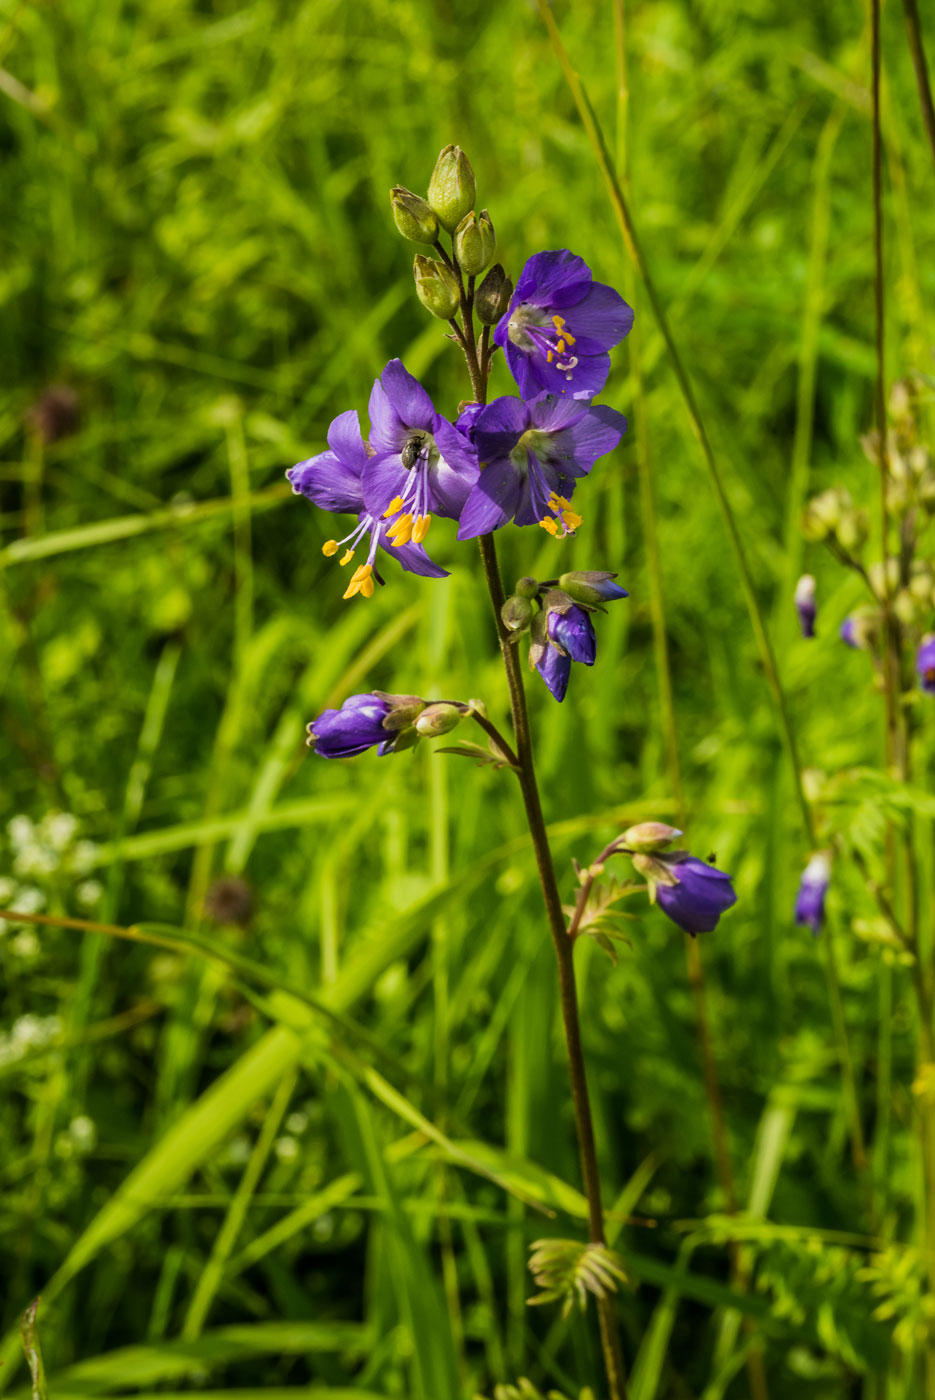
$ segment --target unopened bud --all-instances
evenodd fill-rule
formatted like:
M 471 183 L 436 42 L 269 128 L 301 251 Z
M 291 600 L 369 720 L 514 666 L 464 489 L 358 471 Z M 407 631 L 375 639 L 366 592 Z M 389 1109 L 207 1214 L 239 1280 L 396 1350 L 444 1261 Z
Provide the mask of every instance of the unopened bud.
M 488 272 L 475 294 L 475 311 L 481 323 L 485 325 L 495 325 L 508 310 L 514 289 L 512 281 L 506 274 L 502 265 L 497 262 Z
M 837 532 L 843 512 L 851 506 L 850 497 L 839 488 L 832 488 L 815 497 L 807 504 L 803 520 L 803 532 L 806 538 L 813 542 L 820 542 L 830 534 Z
M 460 147 L 448 145 L 439 154 L 428 188 L 428 201 L 441 223 L 449 232 L 453 232 L 466 214 L 474 208 L 476 189 L 475 177 L 469 161 Z
M 409 727 L 415 719 L 426 708 L 426 701 L 417 696 L 389 694 L 381 691 L 374 691 L 373 694 L 389 703 L 391 708 L 382 721 L 382 727 L 391 732 L 396 732 Z
M 501 610 L 501 618 L 506 629 L 511 632 L 523 632 L 530 626 L 533 614 L 533 607 L 531 601 L 519 595 L 514 594 L 507 598 Z
M 395 222 L 400 233 L 409 240 L 418 243 L 433 244 L 437 241 L 439 228 L 437 216 L 426 200 L 403 187 L 398 186 L 391 189 L 391 206 Z
M 518 596 L 528 599 L 532 599 L 536 597 L 539 591 L 539 585 L 538 580 L 530 576 L 524 576 L 517 580 L 514 591 Z
M 660 822 L 650 821 L 633 825 L 623 833 L 621 840 L 625 846 L 637 852 L 646 853 L 662 850 L 682 835 L 682 831 Z
M 861 549 L 868 537 L 869 531 L 869 521 L 867 513 L 862 507 L 846 511 L 842 515 L 837 530 L 837 537 L 843 548 L 850 553 L 854 553 Z
M 887 558 L 885 570 L 882 561 L 875 561 L 869 566 L 868 574 L 871 585 L 876 596 L 881 599 L 894 594 L 899 585 L 900 579 L 900 567 L 899 562 L 895 557 L 891 556 Z
M 917 620 L 921 611 L 913 593 L 906 589 L 901 589 L 893 602 L 893 612 L 900 622 L 910 628 Z
M 486 208 L 478 217 L 472 210 L 460 221 L 454 235 L 454 249 L 457 260 L 463 272 L 469 276 L 479 275 L 490 263 L 495 251 L 496 241 L 493 226 Z
M 626 590 L 612 582 L 618 575 L 607 571 L 582 571 L 568 571 L 559 577 L 559 587 L 577 602 L 593 606 L 628 596 Z
M 461 722 L 464 712 L 459 706 L 446 702 L 438 702 L 427 706 L 420 714 L 415 722 L 415 730 L 421 737 L 437 737 L 449 732 Z
M 460 303 L 460 285 L 458 277 L 448 265 L 422 255 L 415 255 L 414 274 L 417 295 L 427 310 L 440 319 L 448 321 L 454 316 Z

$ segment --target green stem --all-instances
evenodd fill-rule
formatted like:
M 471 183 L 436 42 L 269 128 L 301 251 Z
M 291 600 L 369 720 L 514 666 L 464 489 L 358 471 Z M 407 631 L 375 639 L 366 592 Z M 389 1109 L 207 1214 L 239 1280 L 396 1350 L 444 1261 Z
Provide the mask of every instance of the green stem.
M 916 77 L 921 109 L 926 132 L 934 161 L 935 161 L 935 110 L 928 74 L 920 21 L 916 0 L 903 0 L 909 46 Z
M 591 1243 L 605 1244 L 603 1209 L 595 1140 L 580 1031 L 572 940 L 569 938 L 543 816 L 534 765 L 532 741 L 518 652 L 500 618 L 505 598 L 493 535 L 487 534 L 479 539 L 482 563 L 495 618 L 508 684 L 519 765 L 519 779 L 558 967 L 560 999 L 584 1189 L 588 1204 L 589 1238 Z M 603 1355 L 612 1400 L 622 1400 L 626 1395 L 625 1373 L 619 1334 L 611 1299 L 605 1295 L 597 1301 Z

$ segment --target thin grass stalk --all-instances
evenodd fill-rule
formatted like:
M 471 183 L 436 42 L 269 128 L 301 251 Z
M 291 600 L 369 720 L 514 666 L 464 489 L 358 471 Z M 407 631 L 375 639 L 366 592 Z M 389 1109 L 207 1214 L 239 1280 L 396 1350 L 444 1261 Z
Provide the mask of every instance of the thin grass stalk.
M 882 667 L 886 710 L 886 758 L 889 771 L 895 769 L 902 782 L 909 778 L 909 732 L 904 707 L 899 625 L 892 611 L 889 572 L 889 542 L 890 526 L 887 497 L 889 471 L 885 391 L 885 294 L 882 189 L 882 145 L 880 95 L 882 62 L 880 30 L 880 0 L 870 0 L 872 83 L 872 180 L 874 251 L 874 293 L 876 369 L 874 394 L 880 480 L 880 526 L 883 573 L 882 599 L 883 643 Z M 918 1058 L 920 1066 L 935 1063 L 930 972 L 920 961 L 915 856 L 911 830 L 900 838 L 903 872 L 902 890 L 903 928 L 913 953 L 912 978 L 918 1013 Z M 923 1173 L 923 1233 L 930 1297 L 935 1300 L 935 1104 L 921 1102 L 917 1118 Z M 927 1395 L 935 1395 L 935 1332 L 928 1328 L 925 1344 L 925 1385 Z M 912 47 L 913 28 L 909 12 L 914 13 L 922 76 L 917 65 L 917 81 L 927 84 L 917 12 L 911 0 L 904 0 Z M 896 887 L 897 843 L 891 826 L 887 833 L 888 883 Z
M 916 0 L 902 0 L 906 22 L 908 43 L 915 73 L 923 122 L 934 162 L 935 162 L 935 110 L 929 78 L 920 20 Z
M 603 133 L 580 78 L 574 70 L 546 0 L 536 2 L 603 177 L 627 252 L 640 278 L 667 349 L 693 432 L 701 449 L 732 548 L 760 657 L 774 701 L 781 739 L 786 750 L 798 804 L 809 844 L 816 846 L 816 833 L 813 816 L 803 787 L 799 754 L 786 698 L 738 528 L 689 379 L 676 346 L 665 313 L 645 262 L 626 200 L 614 172 Z M 838 1056 L 842 1068 L 844 1093 L 849 1095 L 855 1082 L 850 1044 L 845 1021 L 836 1028 Z M 866 1156 L 852 1132 L 852 1154 L 855 1165 Z M 849 1104 L 849 1122 L 859 1122 L 859 1106 L 855 1100 Z M 826 977 L 837 977 L 833 960 L 825 960 Z M 829 985 L 829 998 L 841 1000 L 840 985 Z
M 633 381 L 638 474 L 642 526 L 647 570 L 654 656 L 669 784 L 675 802 L 678 826 L 686 826 L 686 807 L 679 752 L 676 715 L 667 637 L 666 613 L 655 497 L 652 478 L 640 320 L 636 317 L 628 339 L 630 366 Z M 728 1216 L 736 1214 L 737 1198 L 716 1054 L 711 1033 L 700 941 L 685 933 L 684 942 L 687 974 L 692 996 L 698 1052 L 710 1124 L 715 1171 Z M 617 83 L 617 168 L 622 186 L 629 194 L 629 88 L 626 39 L 627 31 L 625 0 L 614 0 L 615 67 Z M 766 1400 L 768 1389 L 761 1350 L 755 1347 L 747 1353 L 747 1371 L 753 1400 Z M 749 1289 L 749 1276 L 738 1242 L 731 1240 L 728 1249 L 733 1283 L 742 1293 Z M 632 261 L 626 267 L 625 290 L 632 305 L 635 300 L 635 271 Z

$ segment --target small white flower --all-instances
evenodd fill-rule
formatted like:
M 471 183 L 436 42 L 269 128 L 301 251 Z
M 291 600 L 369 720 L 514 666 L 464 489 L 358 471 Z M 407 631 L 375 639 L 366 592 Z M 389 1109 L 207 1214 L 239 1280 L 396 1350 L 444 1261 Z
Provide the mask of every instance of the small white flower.
M 275 1152 L 280 1161 L 286 1163 L 296 1160 L 299 1154 L 299 1145 L 295 1138 L 288 1136 L 284 1136 L 276 1141 L 275 1146 Z
M 23 930 L 12 939 L 10 945 L 11 949 L 16 956 L 26 959 L 30 959 L 36 956 L 40 949 L 39 941 L 32 930 Z
M 14 1042 L 24 1047 L 43 1044 L 44 1038 L 41 1019 L 33 1014 L 28 1013 L 15 1020 L 11 1030 L 11 1036 Z
M 69 865 L 73 873 L 79 876 L 88 874 L 98 864 L 100 847 L 97 843 L 89 840 L 81 840 L 76 843 L 70 855 Z
M 16 815 L 8 822 L 7 829 L 11 844 L 16 850 L 33 843 L 35 829 L 33 823 L 29 817 L 24 815 Z
M 21 877 L 44 876 L 51 874 L 59 867 L 60 861 L 57 853 L 49 847 L 37 842 L 33 842 L 20 848 L 14 860 L 14 872 Z
M 90 908 L 97 904 L 103 893 L 103 885 L 97 880 L 86 880 L 79 885 L 76 892 L 78 902 L 85 908 Z
M 75 837 L 79 823 L 73 815 L 63 812 L 52 812 L 47 815 L 40 824 L 40 837 L 49 844 L 56 851 L 63 852 Z
M 88 1152 L 93 1150 L 97 1142 L 97 1130 L 94 1121 L 86 1115 L 79 1115 L 72 1120 L 69 1126 L 69 1132 L 76 1148 L 81 1152 Z

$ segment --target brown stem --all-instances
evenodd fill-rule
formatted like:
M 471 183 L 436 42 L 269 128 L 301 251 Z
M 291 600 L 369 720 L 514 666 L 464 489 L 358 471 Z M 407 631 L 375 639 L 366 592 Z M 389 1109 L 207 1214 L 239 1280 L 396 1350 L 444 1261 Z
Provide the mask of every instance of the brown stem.
M 907 29 L 908 42 L 916 77 L 923 119 L 934 162 L 935 160 L 935 110 L 928 74 L 920 21 L 916 0 L 903 0 Z

